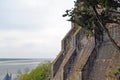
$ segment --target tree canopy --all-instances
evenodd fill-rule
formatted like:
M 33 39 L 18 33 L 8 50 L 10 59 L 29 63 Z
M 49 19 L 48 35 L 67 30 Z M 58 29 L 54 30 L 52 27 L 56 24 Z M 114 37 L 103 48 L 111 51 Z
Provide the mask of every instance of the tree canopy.
M 24 74 L 21 75 L 19 80 L 50 80 L 51 74 L 51 63 L 49 62 L 47 63 L 42 64 L 33 70 L 29 73 L 27 74 L 28 73 Z
M 110 40 L 116 48 L 120 51 L 120 48 L 111 36 L 107 27 L 110 23 L 115 23 L 120 25 L 120 11 L 117 9 L 120 9 L 120 0 L 78 0 L 74 1 L 74 8 L 70 9 L 71 10 L 66 10 L 66 12 L 63 16 L 63 17 L 67 16 L 71 18 L 67 21 L 70 21 L 77 24 L 81 27 L 89 31 L 93 34 L 95 33 L 95 29 L 100 29 L 102 31 L 106 32 Z

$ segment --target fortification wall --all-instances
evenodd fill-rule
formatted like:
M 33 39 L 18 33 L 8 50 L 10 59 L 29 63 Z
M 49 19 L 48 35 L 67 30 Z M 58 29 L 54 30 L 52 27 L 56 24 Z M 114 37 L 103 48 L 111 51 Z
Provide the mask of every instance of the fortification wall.
M 113 57 L 116 55 L 114 53 L 118 54 L 120 53 L 116 52 L 117 50 L 113 45 L 109 39 L 106 33 L 103 34 L 102 37 L 96 34 L 95 36 L 91 37 L 86 37 L 86 32 L 84 29 L 80 29 L 77 25 L 74 25 L 62 41 L 62 46 L 60 54 L 57 57 L 54 61 L 53 63 L 52 72 L 52 76 L 51 80 L 106 80 L 106 75 L 108 80 L 112 80 L 110 76 L 114 77 L 115 76 L 111 75 L 112 71 L 108 71 L 108 69 L 111 70 L 116 68 L 115 66 L 112 66 L 118 59 L 120 59 L 120 54 L 118 58 Z M 113 38 L 118 45 L 120 45 L 120 29 L 119 25 L 114 26 L 110 28 L 109 29 L 110 33 Z M 120 66 L 120 63 L 117 64 L 115 63 L 116 66 Z M 110 65 L 113 68 L 109 68 Z
M 98 50 L 97 53 L 95 61 L 94 59 L 93 67 L 91 69 L 88 79 L 83 79 L 86 80 L 106 80 L 107 72 L 109 65 L 112 61 L 113 54 L 114 56 L 117 50 L 113 45 L 112 43 L 107 36 L 107 35 L 105 32 L 104 35 L 102 36 L 104 36 L 102 44 L 100 44 L 100 47 L 96 50 Z M 115 42 L 119 43 L 120 39 L 120 29 L 119 25 L 115 25 L 117 26 L 113 26 L 113 27 L 109 29 L 109 31 L 111 35 L 115 41 Z M 118 51 L 117 54 L 119 54 Z M 119 62 L 118 64 L 120 64 Z M 109 80 L 111 80 L 110 78 Z

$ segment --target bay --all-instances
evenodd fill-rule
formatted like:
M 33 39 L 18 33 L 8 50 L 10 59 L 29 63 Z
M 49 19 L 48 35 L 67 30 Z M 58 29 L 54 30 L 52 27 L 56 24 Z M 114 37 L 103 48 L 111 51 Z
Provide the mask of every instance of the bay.
M 39 65 L 43 63 L 45 63 L 49 61 L 52 61 L 52 59 L 43 58 L 37 59 L 29 58 L 31 59 L 26 58 L 28 59 L 22 58 L 17 59 L 13 58 L 0 58 L 0 80 L 3 80 L 5 76 L 7 73 L 12 75 L 12 80 L 17 80 L 18 77 L 22 74 L 27 73 L 34 69 L 35 68 Z

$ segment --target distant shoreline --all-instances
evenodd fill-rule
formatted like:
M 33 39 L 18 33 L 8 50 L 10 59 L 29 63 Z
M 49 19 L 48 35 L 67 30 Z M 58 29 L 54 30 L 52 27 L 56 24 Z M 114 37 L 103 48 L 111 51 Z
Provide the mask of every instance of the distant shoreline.
M 7 73 L 11 73 L 12 74 L 12 78 L 14 79 L 17 78 L 18 75 L 26 73 L 26 69 L 28 73 L 28 69 L 30 71 L 34 69 L 38 66 L 44 63 L 46 63 L 50 61 L 50 62 L 54 60 L 53 59 L 47 58 L 0 58 L 0 80 L 2 79 L 3 80 L 3 79 Z
M 0 61 L 6 61 L 19 60 L 43 60 L 41 59 L 46 60 L 44 59 L 52 61 L 54 59 L 50 58 L 0 58 Z

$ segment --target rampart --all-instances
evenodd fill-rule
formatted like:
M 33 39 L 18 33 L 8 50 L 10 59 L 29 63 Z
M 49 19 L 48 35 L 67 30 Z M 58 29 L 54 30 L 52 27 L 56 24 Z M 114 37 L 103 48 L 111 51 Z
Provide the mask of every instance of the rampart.
M 112 61 L 115 54 L 113 53 L 120 54 L 116 51 L 118 50 L 115 48 L 105 32 L 102 33 L 104 33 L 102 36 L 102 37 L 96 34 L 95 36 L 87 37 L 86 35 L 86 31 L 78 26 L 74 24 L 71 28 L 69 32 L 67 34 L 62 41 L 62 47 L 60 52 L 57 57 L 53 62 L 52 71 L 52 76 L 51 80 L 106 80 L 106 76 L 108 76 L 108 68 L 111 64 L 113 65 Z M 109 27 L 109 31 L 112 37 L 119 46 L 120 44 L 120 29 L 119 25 L 113 25 L 110 29 Z M 120 62 L 119 64 L 115 64 L 117 65 L 116 67 L 120 66 Z M 113 79 L 108 79 L 111 80 L 115 80 Z

